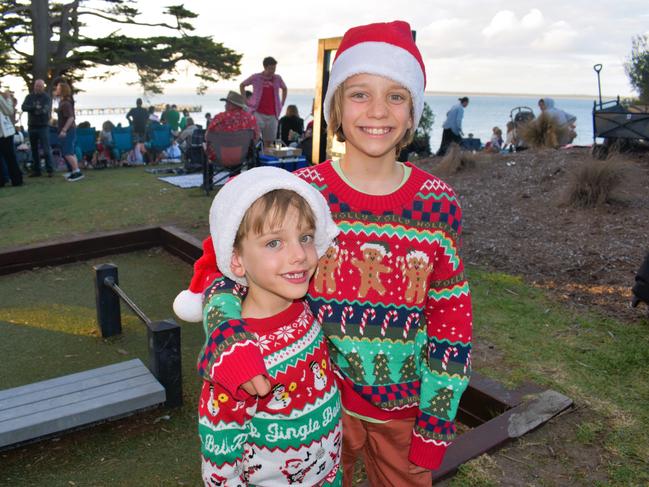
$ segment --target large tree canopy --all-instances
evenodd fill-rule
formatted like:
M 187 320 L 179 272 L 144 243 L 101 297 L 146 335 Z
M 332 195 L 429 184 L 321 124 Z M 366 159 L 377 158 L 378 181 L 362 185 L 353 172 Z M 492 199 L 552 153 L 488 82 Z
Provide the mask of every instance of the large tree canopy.
M 198 16 L 181 5 L 165 7 L 166 21 L 148 22 L 142 18 L 134 0 L 75 0 L 67 2 L 44 0 L 0 0 L 0 76 L 13 75 L 22 78 L 28 87 L 38 78 L 49 81 L 61 77 L 79 81 L 89 68 L 105 67 L 103 78 L 113 74 L 112 68 L 123 67 L 134 69 L 145 92 L 161 94 L 164 84 L 173 81 L 173 73 L 183 66 L 191 65 L 197 68 L 197 92 L 205 92 L 208 83 L 238 75 L 241 55 L 208 37 L 191 35 L 194 28 L 190 21 Z M 108 23 L 116 30 L 104 37 L 98 37 L 88 24 L 92 21 L 96 23 Z M 142 37 L 130 37 L 120 32 L 120 26 L 141 26 Z M 145 35 L 153 32 L 157 34 L 166 30 L 172 35 Z
M 625 66 L 626 72 L 632 85 L 637 92 L 641 101 L 645 103 L 649 103 L 649 36 L 645 35 L 640 35 L 633 38 L 632 43 L 632 52 Z

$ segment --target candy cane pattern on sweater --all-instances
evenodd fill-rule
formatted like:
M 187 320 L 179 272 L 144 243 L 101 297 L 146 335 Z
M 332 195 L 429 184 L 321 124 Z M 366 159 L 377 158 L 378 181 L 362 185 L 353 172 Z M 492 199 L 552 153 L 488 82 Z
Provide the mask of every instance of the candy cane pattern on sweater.
M 394 321 L 396 322 L 398 318 L 398 314 L 396 310 L 389 310 L 386 314 L 381 326 L 381 336 L 385 336 L 388 325 L 390 321 Z
M 371 320 L 375 319 L 376 315 L 376 311 L 372 308 L 368 308 L 364 310 L 361 320 L 360 325 L 360 334 L 364 336 L 364 331 L 369 318 L 370 321 Z
M 415 321 L 419 319 L 420 314 L 416 312 L 412 312 L 414 313 L 410 313 L 406 321 L 404 330 L 403 334 L 403 338 L 406 339 L 411 327 L 413 321 Z
M 453 347 L 448 347 L 445 352 L 442 359 L 442 366 L 443 370 L 447 370 L 448 363 L 452 354 L 453 357 L 457 357 L 459 351 L 456 347 L 452 346 Z
M 323 318 L 324 320 L 325 312 L 327 317 L 331 317 L 333 313 L 332 307 L 328 304 L 324 304 L 319 308 L 317 317 L 317 321 L 321 324 L 323 323 Z
M 463 372 L 466 376 L 467 372 L 467 371 L 471 366 L 471 352 L 470 350 L 467 354 L 467 357 L 465 363 L 464 362 Z
M 347 306 L 343 308 L 343 309 L 341 317 L 341 332 L 346 335 L 346 321 L 348 317 L 350 318 L 353 316 L 354 312 L 354 308 L 351 306 Z

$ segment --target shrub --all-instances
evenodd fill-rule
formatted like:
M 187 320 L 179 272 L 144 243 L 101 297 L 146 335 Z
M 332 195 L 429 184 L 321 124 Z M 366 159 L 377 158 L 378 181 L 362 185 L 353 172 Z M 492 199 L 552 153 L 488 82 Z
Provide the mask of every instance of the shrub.
M 559 148 L 559 141 L 566 139 L 570 131 L 568 127 L 558 125 L 556 121 L 549 115 L 543 113 L 536 118 L 518 128 L 518 136 L 523 142 L 525 146 L 532 148 Z
M 442 159 L 437 167 L 439 174 L 451 174 L 476 167 L 476 157 L 473 153 L 466 151 L 462 151 L 458 144 L 453 143 L 449 147 L 446 154 Z
M 567 188 L 566 201 L 568 205 L 583 208 L 589 208 L 619 201 L 615 194 L 616 190 L 624 180 L 626 166 L 621 160 L 613 158 L 603 161 L 584 161 L 572 174 L 570 183 Z

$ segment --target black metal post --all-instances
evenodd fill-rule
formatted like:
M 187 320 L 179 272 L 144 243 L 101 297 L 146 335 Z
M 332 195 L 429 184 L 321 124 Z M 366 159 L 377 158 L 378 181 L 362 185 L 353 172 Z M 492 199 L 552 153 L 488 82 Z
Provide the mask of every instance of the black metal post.
M 166 390 L 166 407 L 176 407 L 182 405 L 181 339 L 180 326 L 171 319 L 147 323 L 148 333 L 149 369 Z
M 118 271 L 117 266 L 110 264 L 102 264 L 92 267 L 95 271 L 95 287 L 97 316 L 97 320 L 101 336 L 105 338 L 121 334 L 122 330 L 120 308 L 120 297 L 109 287 L 104 284 L 107 278 L 118 284 Z

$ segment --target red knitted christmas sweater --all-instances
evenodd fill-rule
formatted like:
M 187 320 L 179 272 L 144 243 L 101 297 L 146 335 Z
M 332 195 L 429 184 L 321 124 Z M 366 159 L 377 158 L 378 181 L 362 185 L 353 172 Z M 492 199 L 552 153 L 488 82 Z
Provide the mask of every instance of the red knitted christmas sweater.
M 336 370 L 344 408 L 352 413 L 379 420 L 416 417 L 408 459 L 415 464 L 432 469 L 437 468 L 456 432 L 454 421 L 461 396 L 469 383 L 472 318 L 470 293 L 459 252 L 461 225 L 461 210 L 452 188 L 438 178 L 413 166 L 408 180 L 395 192 L 382 196 L 367 195 L 350 188 L 327 162 L 295 173 L 319 190 L 328 202 L 334 219 L 342 231 L 335 242 L 321 259 L 307 298 L 329 341 L 331 357 Z M 227 290 L 230 286 L 219 280 L 219 284 L 211 287 L 207 294 L 219 293 L 220 311 L 205 322 L 210 333 L 216 330 L 221 339 L 219 345 L 202 354 L 199 371 L 213 370 L 220 382 L 234 392 L 241 383 L 264 371 L 254 336 L 240 319 L 238 296 Z M 237 354 L 237 365 L 245 357 L 246 368 L 234 366 L 231 354 Z

